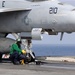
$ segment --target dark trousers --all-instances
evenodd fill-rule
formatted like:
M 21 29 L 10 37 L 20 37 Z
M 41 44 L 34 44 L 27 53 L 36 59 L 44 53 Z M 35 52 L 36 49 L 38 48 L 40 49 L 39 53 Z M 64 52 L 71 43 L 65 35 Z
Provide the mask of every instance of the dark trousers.
M 28 60 L 26 56 L 22 54 L 19 55 L 19 60 L 22 60 L 23 59 L 26 63 L 27 61 Z
M 27 62 L 27 57 L 25 55 L 21 54 L 19 56 L 19 54 L 16 50 L 14 53 L 10 55 L 10 59 L 13 63 L 14 65 L 16 62 L 20 62 L 20 60 L 24 59 L 25 62 Z
M 10 55 L 10 60 L 14 63 L 18 62 L 19 53 L 16 51 L 14 52 L 12 52 L 14 53 Z

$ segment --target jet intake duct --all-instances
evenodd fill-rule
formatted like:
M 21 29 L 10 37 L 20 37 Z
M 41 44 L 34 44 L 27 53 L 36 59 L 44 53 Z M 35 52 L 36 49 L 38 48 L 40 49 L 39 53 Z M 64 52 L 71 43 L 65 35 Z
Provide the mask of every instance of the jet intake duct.
M 10 52 L 10 48 L 11 46 L 15 41 L 15 40 L 8 38 L 0 38 L 0 53 L 9 53 Z

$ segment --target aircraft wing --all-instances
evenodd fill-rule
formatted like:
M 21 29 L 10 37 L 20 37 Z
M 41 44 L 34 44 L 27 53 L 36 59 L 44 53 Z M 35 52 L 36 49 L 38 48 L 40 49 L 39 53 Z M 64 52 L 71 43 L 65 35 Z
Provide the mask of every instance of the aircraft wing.
M 23 11 L 30 11 L 32 9 L 28 8 L 27 9 L 19 8 L 2 8 L 4 9 L 0 9 L 0 13 L 10 12 L 14 12 Z

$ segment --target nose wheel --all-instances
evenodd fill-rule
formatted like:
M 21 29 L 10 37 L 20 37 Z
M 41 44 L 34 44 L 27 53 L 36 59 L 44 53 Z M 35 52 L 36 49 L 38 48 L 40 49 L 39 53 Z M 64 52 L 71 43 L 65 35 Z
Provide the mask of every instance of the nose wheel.
M 41 63 L 41 61 L 37 60 L 36 59 L 35 53 L 31 50 L 31 44 L 32 44 L 31 40 L 26 40 L 26 44 L 28 45 L 25 45 L 26 47 L 27 52 L 29 60 L 28 62 L 33 62 L 37 65 L 40 65 Z

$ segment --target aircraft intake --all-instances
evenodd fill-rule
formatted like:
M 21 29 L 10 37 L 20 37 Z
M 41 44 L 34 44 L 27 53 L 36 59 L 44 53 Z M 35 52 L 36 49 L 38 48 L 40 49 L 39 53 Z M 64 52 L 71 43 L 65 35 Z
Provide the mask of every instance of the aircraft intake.
M 15 40 L 8 38 L 0 38 L 0 53 L 9 53 L 10 52 L 10 48 L 11 46 L 15 41 Z

